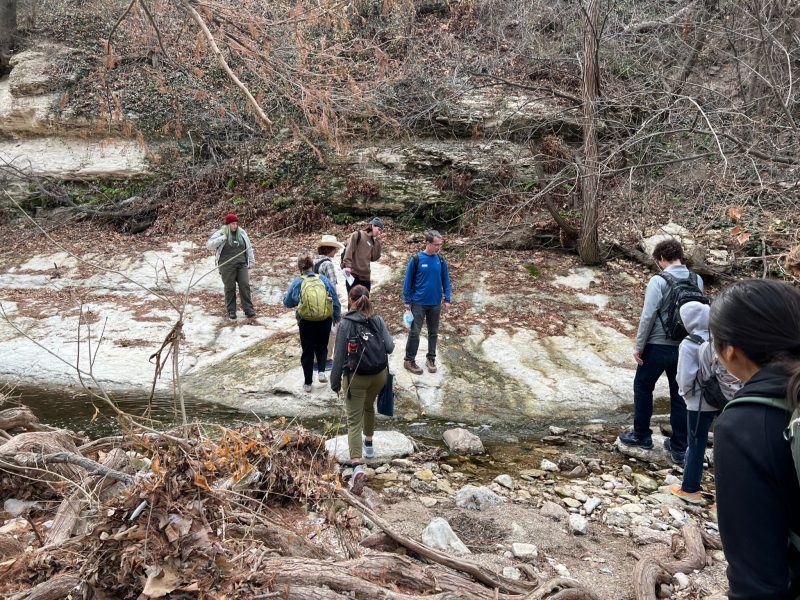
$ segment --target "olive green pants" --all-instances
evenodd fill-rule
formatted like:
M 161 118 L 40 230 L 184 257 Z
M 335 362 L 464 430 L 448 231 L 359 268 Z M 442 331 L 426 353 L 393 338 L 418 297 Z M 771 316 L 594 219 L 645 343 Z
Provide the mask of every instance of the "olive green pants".
M 375 412 L 375 401 L 378 394 L 385 385 L 387 379 L 388 367 L 379 373 L 372 375 L 362 375 L 356 374 L 345 376 L 344 384 L 346 411 L 348 431 L 348 443 L 350 460 L 362 458 L 362 429 L 364 435 L 370 437 L 374 434 Z
M 219 267 L 219 270 L 224 287 L 226 308 L 229 315 L 236 315 L 236 290 L 238 284 L 241 305 L 247 317 L 256 313 L 251 300 L 251 291 L 249 281 L 249 270 L 245 263 L 229 263 Z

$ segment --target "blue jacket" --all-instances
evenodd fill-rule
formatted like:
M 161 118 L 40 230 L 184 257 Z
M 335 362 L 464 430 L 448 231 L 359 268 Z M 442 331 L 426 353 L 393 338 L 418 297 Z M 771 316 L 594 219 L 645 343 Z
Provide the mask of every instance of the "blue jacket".
M 441 304 L 443 293 L 446 304 L 451 302 L 451 286 L 447 262 L 439 254 L 429 255 L 421 251 L 417 254 L 418 260 L 418 268 L 415 268 L 415 259 L 413 255 L 410 259 L 406 270 L 403 290 L 404 304 L 416 304 L 433 306 Z
M 286 308 L 293 308 L 298 306 L 300 302 L 300 297 L 301 285 L 303 281 L 303 277 L 297 277 L 291 283 L 283 299 L 283 303 Z M 326 276 L 314 274 L 312 270 L 305 274 L 317 277 L 321 279 L 333 301 L 333 319 L 336 323 L 340 320 L 341 312 L 341 307 L 339 299 L 335 289 Z

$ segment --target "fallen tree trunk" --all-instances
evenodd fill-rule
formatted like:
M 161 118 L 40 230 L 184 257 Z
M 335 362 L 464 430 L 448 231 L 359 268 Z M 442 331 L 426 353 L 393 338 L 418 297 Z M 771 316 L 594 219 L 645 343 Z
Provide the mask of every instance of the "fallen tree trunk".
M 17 595 L 11 597 L 7 600 L 62 600 L 68 596 L 82 582 L 79 577 L 68 575 L 64 575 L 55 577 L 36 586 L 32 589 Z
M 384 520 L 347 490 L 340 489 L 336 492 L 349 504 L 360 511 L 390 537 L 403 546 L 420 556 L 456 570 L 470 575 L 483 584 L 492 588 L 515 594 L 525 594 L 531 591 L 534 586 L 530 583 L 514 581 L 494 574 L 469 561 L 458 559 L 428 547 L 412 539 L 397 532 Z
M 52 430 L 52 428 L 42 425 L 37 418 L 29 408 L 22 406 L 7 409 L 0 411 L 0 430 L 9 430 L 18 428 L 22 428 L 28 431 L 38 432 Z

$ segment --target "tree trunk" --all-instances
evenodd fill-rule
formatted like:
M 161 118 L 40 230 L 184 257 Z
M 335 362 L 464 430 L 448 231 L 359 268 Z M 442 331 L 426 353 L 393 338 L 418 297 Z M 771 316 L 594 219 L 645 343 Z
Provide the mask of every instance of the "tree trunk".
M 585 15 L 586 22 L 584 30 L 583 109 L 584 114 L 583 125 L 584 145 L 582 193 L 583 204 L 578 252 L 583 263 L 588 265 L 600 263 L 601 259 L 598 234 L 599 194 L 599 173 L 597 127 L 597 102 L 599 94 L 599 73 L 598 54 L 599 32 L 599 0 L 590 0 Z
M 11 52 L 14 46 L 14 40 L 17 30 L 17 0 L 0 0 L 0 77 L 10 70 L 8 64 Z

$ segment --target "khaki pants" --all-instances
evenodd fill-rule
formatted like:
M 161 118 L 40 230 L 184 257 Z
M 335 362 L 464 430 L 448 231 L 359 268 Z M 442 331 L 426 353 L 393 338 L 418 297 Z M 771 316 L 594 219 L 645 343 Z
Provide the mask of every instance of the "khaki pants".
M 378 394 L 385 385 L 387 379 L 388 367 L 379 373 L 372 375 L 346 375 L 343 384 L 343 390 L 345 394 L 346 414 L 347 418 L 349 455 L 351 460 L 362 457 L 362 429 L 365 436 L 370 437 L 374 434 L 375 412 L 375 401 Z
M 229 315 L 236 315 L 236 290 L 238 285 L 241 305 L 247 317 L 256 313 L 252 303 L 248 267 L 243 263 L 229 263 L 219 267 L 219 271 L 224 285 L 226 308 Z

